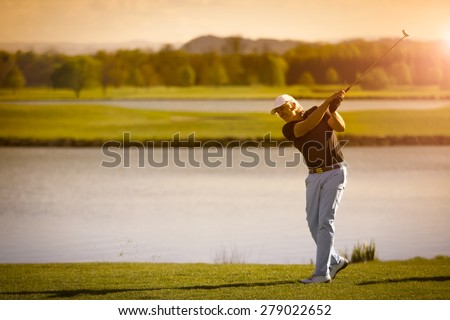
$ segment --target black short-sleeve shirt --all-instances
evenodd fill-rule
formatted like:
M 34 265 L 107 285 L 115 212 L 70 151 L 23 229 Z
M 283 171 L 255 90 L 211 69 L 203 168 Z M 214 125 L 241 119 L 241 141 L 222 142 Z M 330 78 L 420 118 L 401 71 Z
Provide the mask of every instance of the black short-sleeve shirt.
M 285 124 L 282 129 L 283 134 L 288 140 L 293 142 L 295 147 L 301 152 L 308 167 L 311 168 L 318 168 L 332 165 L 338 163 L 343 162 L 344 158 L 336 135 L 332 128 L 328 124 L 329 115 L 325 114 L 317 126 L 303 136 L 299 137 L 295 137 L 294 132 L 294 125 L 301 121 L 293 121 Z M 314 107 L 305 112 L 304 118 L 306 118 L 318 108 Z

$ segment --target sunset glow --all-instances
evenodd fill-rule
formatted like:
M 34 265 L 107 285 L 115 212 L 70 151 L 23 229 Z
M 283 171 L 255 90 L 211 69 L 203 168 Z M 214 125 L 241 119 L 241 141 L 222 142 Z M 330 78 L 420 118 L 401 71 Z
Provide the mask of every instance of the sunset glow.
M 372 1 L 368 0 L 305 1 L 301 0 L 213 0 L 68 0 L 64 1 L 48 0 L 0 0 L 0 42 L 59 42 L 92 43 L 120 42 L 140 40 L 161 43 L 182 43 L 199 36 L 210 34 L 220 36 L 238 35 L 252 39 L 265 38 L 336 42 L 344 39 L 355 38 L 376 39 L 386 37 L 394 37 L 404 28 L 413 34 L 415 40 L 442 40 L 443 28 L 447 23 L 450 10 L 450 0 L 399 0 L 395 1 L 387 0 Z
M 445 40 L 447 48 L 449 51 L 450 54 L 450 30 L 448 30 L 445 37 Z

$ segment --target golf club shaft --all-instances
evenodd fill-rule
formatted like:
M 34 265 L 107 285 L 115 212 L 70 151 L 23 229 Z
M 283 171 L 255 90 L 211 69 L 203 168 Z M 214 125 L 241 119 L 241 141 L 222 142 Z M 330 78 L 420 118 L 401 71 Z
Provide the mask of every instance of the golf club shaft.
M 370 66 L 356 79 L 345 89 L 345 92 L 347 92 L 351 87 L 357 83 L 370 71 L 396 46 L 407 36 L 404 36 L 400 39 L 391 47 L 382 55 Z
M 409 36 L 403 29 L 403 37 L 400 39 L 382 55 L 370 66 L 357 78 L 343 91 L 348 92 L 351 88 L 352 86 L 356 84 L 373 68 L 399 43 L 406 37 Z M 336 110 L 339 106 L 341 102 L 341 100 L 337 99 L 333 99 L 333 100 L 330 104 L 330 111 Z

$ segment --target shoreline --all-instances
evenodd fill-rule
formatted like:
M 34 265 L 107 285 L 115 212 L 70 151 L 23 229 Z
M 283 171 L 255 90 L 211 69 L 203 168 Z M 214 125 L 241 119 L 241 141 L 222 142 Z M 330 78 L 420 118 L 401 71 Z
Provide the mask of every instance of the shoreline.
M 49 87 L 27 87 L 14 92 L 8 89 L 0 89 L 0 103 L 31 101 L 75 101 L 79 102 L 128 100 L 132 101 L 153 100 L 231 100 L 272 100 L 281 93 L 287 93 L 299 99 L 325 99 L 331 94 L 345 88 L 347 84 L 304 86 L 300 85 L 282 86 L 274 86 L 254 85 L 244 86 L 230 85 L 217 87 L 209 86 L 195 86 L 189 87 L 167 86 L 137 87 L 108 87 L 106 91 L 99 87 L 85 88 L 81 94 L 77 99 L 72 89 L 56 89 Z M 383 100 L 387 99 L 402 100 L 450 100 L 450 88 L 442 88 L 436 85 L 426 86 L 393 86 L 380 90 L 366 90 L 356 86 L 346 95 L 346 99 L 354 99 Z
M 141 147 L 150 145 L 160 148 L 166 147 L 179 148 L 188 148 L 203 147 L 207 142 L 209 147 L 239 147 L 245 142 L 246 146 L 253 147 L 274 147 L 272 143 L 283 143 L 282 147 L 292 146 L 285 139 L 274 139 L 269 143 L 262 137 L 250 139 L 240 139 L 232 137 L 203 139 L 196 139 L 196 141 L 175 141 L 159 139 L 153 140 L 138 140 L 125 144 L 113 139 L 107 140 L 94 139 L 89 140 L 69 138 L 47 139 L 17 138 L 8 138 L 0 137 L 0 147 L 67 147 L 71 148 L 86 147 L 101 147 L 107 143 L 112 147 L 117 148 Z M 384 146 L 446 146 L 450 145 L 450 136 L 364 136 L 338 135 L 339 141 L 348 141 L 347 145 L 351 147 Z

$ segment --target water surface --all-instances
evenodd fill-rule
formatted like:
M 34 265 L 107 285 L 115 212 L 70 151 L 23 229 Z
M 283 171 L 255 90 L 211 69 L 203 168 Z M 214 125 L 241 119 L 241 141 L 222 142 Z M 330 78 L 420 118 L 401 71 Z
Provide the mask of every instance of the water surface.
M 269 157 L 278 163 L 276 167 L 264 165 L 265 149 L 253 149 L 260 157 L 260 165 L 255 168 L 242 168 L 239 164 L 250 160 L 237 149 L 233 149 L 233 165 L 230 169 L 224 165 L 214 168 L 187 166 L 181 169 L 172 164 L 164 168 L 153 168 L 146 162 L 143 168 L 138 167 L 137 150 L 131 150 L 131 166 L 108 169 L 99 165 L 107 159 L 98 148 L 0 148 L 0 263 L 112 261 L 190 262 L 218 262 L 231 259 L 252 263 L 308 263 L 314 259 L 314 247 L 305 220 L 304 181 L 307 171 L 302 165 L 295 168 L 285 168 L 286 159 L 294 159 L 296 150 L 288 148 L 284 157 L 275 148 Z M 429 147 L 370 147 L 346 148 L 345 153 L 349 168 L 349 180 L 336 221 L 336 249 L 349 252 L 357 242 L 374 240 L 379 251 L 379 257 L 384 260 L 450 255 L 449 215 L 450 211 L 450 147 Z M 203 152 L 196 149 L 195 157 L 200 160 Z M 189 150 L 183 149 L 180 154 L 187 159 Z
M 43 105 L 54 104 L 62 104 L 66 105 L 75 104 L 87 104 L 104 105 L 128 108 L 156 110 L 181 111 L 200 111 L 223 112 L 269 112 L 272 107 L 273 100 L 124 100 L 120 101 L 114 100 L 109 101 L 37 101 L 17 102 L 21 104 Z M 450 100 L 413 100 L 409 99 L 401 100 L 395 99 L 391 100 L 357 99 L 346 99 L 339 108 L 342 111 L 371 110 L 428 110 L 450 105 Z M 309 100 L 299 100 L 305 109 L 321 104 L 324 100 L 307 99 Z

